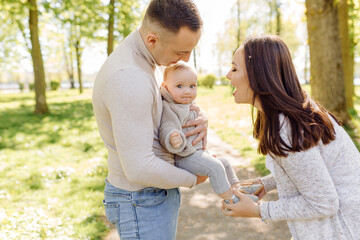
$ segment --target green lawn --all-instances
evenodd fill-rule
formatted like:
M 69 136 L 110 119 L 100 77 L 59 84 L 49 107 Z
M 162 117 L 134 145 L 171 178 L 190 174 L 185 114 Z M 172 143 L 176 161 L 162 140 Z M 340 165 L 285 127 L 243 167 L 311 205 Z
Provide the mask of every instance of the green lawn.
M 59 235 L 63 239 L 101 239 L 107 229 L 104 220 L 104 210 L 102 205 L 104 182 L 107 173 L 106 164 L 106 158 L 107 154 L 99 137 L 93 115 L 89 91 L 82 95 L 77 91 L 51 92 L 47 93 L 48 101 L 52 113 L 44 116 L 33 115 L 33 93 L 13 94 L 2 95 L 0 103 L 0 179 L 0 239 L 59 239 Z
M 109 228 L 105 219 L 102 202 L 103 196 L 104 180 L 107 174 L 106 161 L 107 153 L 99 136 L 92 111 L 90 90 L 79 96 L 78 90 L 68 91 L 47 92 L 47 97 L 51 114 L 41 116 L 33 114 L 34 106 L 34 93 L 8 94 L 2 94 L 0 98 L 0 232 L 0 239 L 14 240 L 23 239 L 60 239 L 94 239 L 102 239 L 106 234 Z M 261 174 L 267 174 L 264 164 L 264 157 L 257 154 L 257 142 L 252 137 L 251 110 L 250 106 L 234 104 L 230 87 L 221 86 L 213 89 L 200 88 L 197 103 L 208 115 L 210 127 L 224 140 L 239 150 L 243 157 L 251 159 Z M 349 132 L 354 139 L 360 139 L 360 118 L 354 114 L 354 124 L 357 128 Z M 356 98 L 356 111 L 360 113 L 360 99 Z M 360 96 L 360 88 L 357 88 L 357 95 Z

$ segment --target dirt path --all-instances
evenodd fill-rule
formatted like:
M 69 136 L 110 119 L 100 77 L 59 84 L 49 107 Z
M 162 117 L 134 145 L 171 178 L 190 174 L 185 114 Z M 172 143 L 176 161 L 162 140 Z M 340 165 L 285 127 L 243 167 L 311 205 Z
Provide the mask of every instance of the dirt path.
M 269 223 L 265 224 L 259 219 L 234 218 L 226 217 L 222 214 L 220 209 L 221 205 L 221 200 L 212 190 L 208 181 L 192 189 L 181 188 L 181 204 L 178 227 L 177 240 L 218 240 L 222 239 L 231 240 L 283 240 L 289 240 L 291 237 L 286 222 Z M 208 138 L 208 151 L 220 157 L 227 158 L 233 166 L 239 179 L 242 180 L 258 177 L 257 176 L 249 162 L 240 157 L 237 151 L 217 137 L 212 131 L 209 131 Z M 104 240 L 119 240 L 116 230 L 112 230 Z M 277 199 L 277 193 L 268 194 L 263 201 Z

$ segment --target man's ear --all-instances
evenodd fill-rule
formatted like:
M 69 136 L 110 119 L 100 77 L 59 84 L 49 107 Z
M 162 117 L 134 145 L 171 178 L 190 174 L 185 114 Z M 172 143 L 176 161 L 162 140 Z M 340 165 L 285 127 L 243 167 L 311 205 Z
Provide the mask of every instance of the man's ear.
M 150 33 L 147 35 L 146 42 L 147 46 L 150 48 L 154 48 L 158 42 L 159 40 L 156 34 L 154 33 Z
M 166 86 L 164 82 L 164 80 L 161 85 L 166 88 Z

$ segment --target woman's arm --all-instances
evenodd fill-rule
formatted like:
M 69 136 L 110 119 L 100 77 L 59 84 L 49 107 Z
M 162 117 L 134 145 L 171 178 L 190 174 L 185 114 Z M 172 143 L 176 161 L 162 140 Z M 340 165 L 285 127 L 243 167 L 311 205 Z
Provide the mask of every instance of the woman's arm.
M 260 213 L 263 220 L 306 220 L 320 218 L 335 215 L 339 207 L 339 202 L 337 192 L 327 168 L 320 154 L 319 149 L 316 147 L 305 151 L 294 153 L 290 153 L 287 158 L 282 158 L 279 162 L 283 170 L 281 174 L 288 175 L 294 185 L 298 188 L 299 194 L 297 195 L 276 201 L 262 202 L 259 207 L 250 200 L 246 195 L 235 192 L 241 198 L 240 202 L 233 204 L 229 204 L 223 203 L 223 214 L 236 217 L 257 217 Z M 230 212 L 225 210 L 230 208 Z
M 278 162 L 282 168 L 281 173 L 288 176 L 296 187 L 299 193 L 299 195 L 276 201 L 265 202 L 261 204 L 261 211 L 263 219 L 276 220 L 301 220 L 314 219 L 334 215 L 337 213 L 339 206 L 339 201 L 336 189 L 334 185 L 333 181 L 323 160 L 318 147 L 314 147 L 306 151 L 291 153 L 285 158 L 281 158 Z
M 274 178 L 272 174 L 270 174 L 264 177 L 258 178 L 260 182 L 264 185 L 265 191 L 267 193 L 271 191 L 276 189 L 277 188 L 275 179 Z

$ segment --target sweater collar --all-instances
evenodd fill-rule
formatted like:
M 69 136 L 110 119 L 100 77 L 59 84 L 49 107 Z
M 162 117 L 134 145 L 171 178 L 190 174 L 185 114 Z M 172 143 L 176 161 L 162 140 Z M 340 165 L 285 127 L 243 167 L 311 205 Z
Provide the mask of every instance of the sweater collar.
M 151 66 L 154 69 L 157 64 L 154 58 L 148 49 L 147 49 L 143 40 L 140 33 L 139 28 L 137 28 L 128 38 L 127 45 L 130 45 L 132 48 L 136 53 L 137 54 L 146 60 Z
M 170 94 L 167 89 L 163 86 L 161 86 L 160 89 L 161 94 L 163 98 L 164 99 L 168 102 L 171 103 L 175 103 L 175 102 Z

